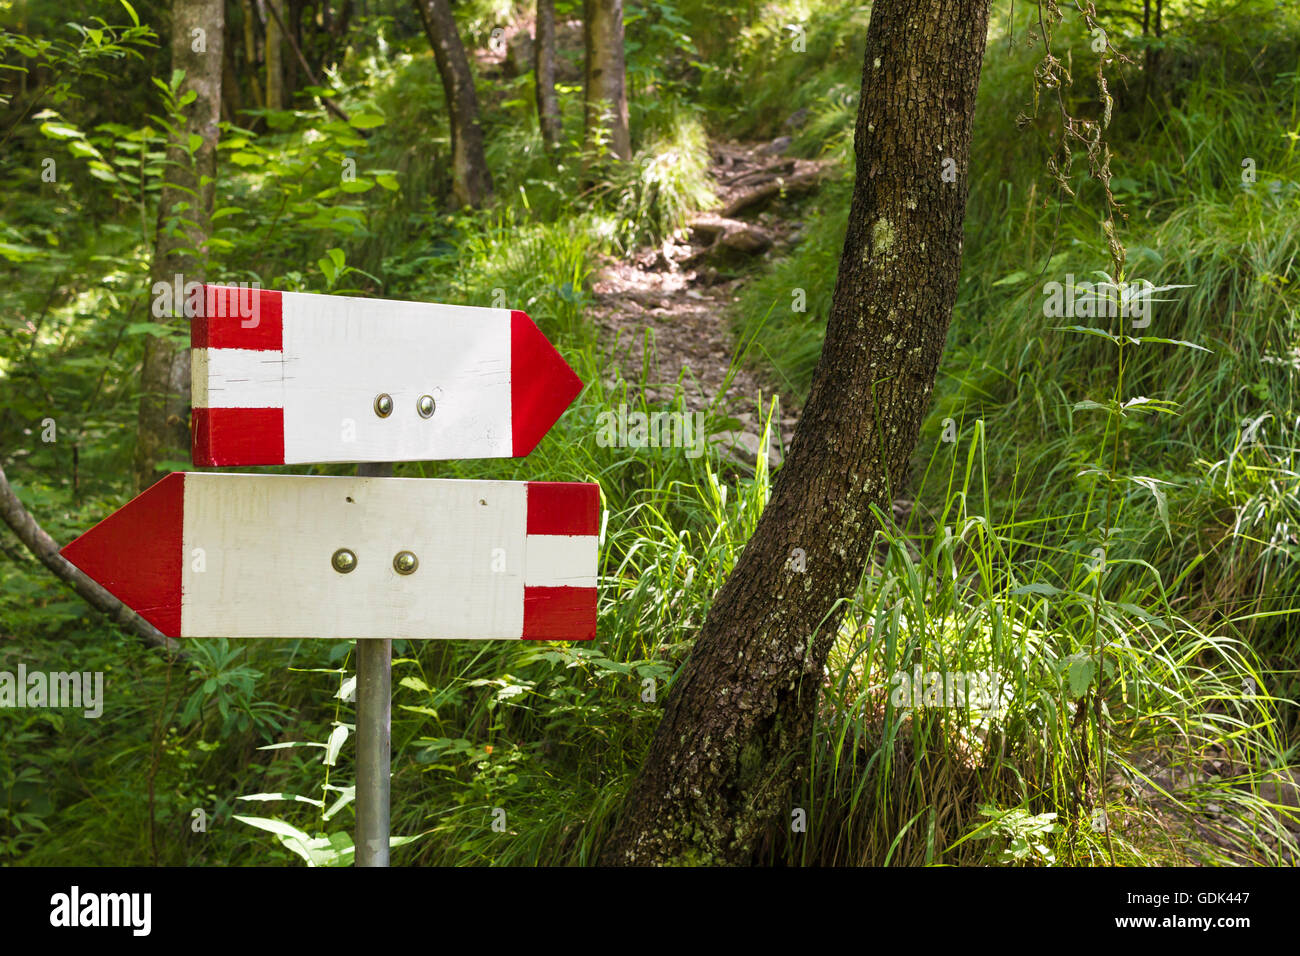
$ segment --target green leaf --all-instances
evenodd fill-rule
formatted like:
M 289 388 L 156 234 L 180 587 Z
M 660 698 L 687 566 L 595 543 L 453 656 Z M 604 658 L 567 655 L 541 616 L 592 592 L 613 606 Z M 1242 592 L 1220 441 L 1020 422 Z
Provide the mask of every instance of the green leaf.
M 1127 480 L 1132 481 L 1148 489 L 1153 495 L 1156 501 L 1158 516 L 1166 532 L 1168 538 L 1172 541 L 1168 512 L 1167 497 L 1158 485 L 1163 484 L 1168 485 L 1173 483 L 1144 476 L 1129 476 Z
M 345 724 L 338 724 L 331 733 L 328 741 L 327 748 L 323 763 L 329 766 L 335 765 L 339 753 L 350 732 Z
M 374 128 L 385 124 L 386 120 L 383 116 L 376 114 L 362 113 L 351 117 L 349 122 L 352 127 L 359 129 L 365 129 Z
M 282 821 L 270 818 L 250 817 L 234 814 L 234 819 L 275 834 L 286 848 L 299 855 L 310 865 L 318 865 L 312 851 L 316 842 L 307 834 Z
M 274 834 L 278 836 L 289 837 L 301 840 L 304 844 L 311 839 L 308 834 L 285 822 L 277 819 L 234 815 L 234 819 L 247 824 Z
M 78 139 L 83 138 L 84 134 L 79 130 L 74 127 L 50 122 L 41 123 L 40 129 L 41 133 L 49 138 L 56 139 Z
M 1062 327 L 1054 327 L 1052 331 L 1064 331 L 1090 335 L 1105 339 L 1117 345 L 1121 345 L 1121 339 L 1131 344 L 1137 344 L 1137 340 L 1130 336 L 1117 336 L 1100 329 L 1086 326 L 1074 325 Z
M 342 788 L 341 794 L 328 810 L 325 811 L 322 818 L 328 821 L 340 810 L 355 799 L 355 786 Z
M 135 26 L 140 26 L 140 21 L 138 16 L 132 5 L 125 0 L 119 0 L 119 1 L 127 11 Z
M 1090 656 L 1080 653 L 1065 659 L 1069 663 L 1067 675 L 1070 693 L 1075 697 L 1081 697 L 1092 683 L 1096 673 L 1096 663 Z
M 30 261 L 39 257 L 43 254 L 40 249 L 26 245 L 18 245 L 0 241 L 0 255 L 9 261 L 18 262 Z
M 1044 582 L 1034 582 L 1027 584 L 1021 585 L 1011 590 L 1010 595 L 1035 594 L 1053 596 L 1065 593 L 1060 589 Z
M 92 157 L 102 159 L 102 155 L 98 149 L 87 141 L 78 139 L 73 141 L 69 144 L 69 150 L 72 155 L 80 157 Z
M 1074 403 L 1071 407 L 1071 411 L 1090 410 L 1095 410 L 1110 411 L 1112 406 L 1108 404 L 1101 403 L 1091 400 L 1085 400 Z
M 1208 348 L 1189 341 L 1147 336 L 1142 336 L 1135 341 L 1142 343 L 1161 343 L 1190 348 L 1206 352 L 1212 354 L 1212 350 Z
M 258 793 L 240 796 L 236 799 L 250 801 L 270 801 L 291 800 L 305 803 L 322 808 L 324 807 L 324 800 L 317 800 L 296 794 L 284 793 Z

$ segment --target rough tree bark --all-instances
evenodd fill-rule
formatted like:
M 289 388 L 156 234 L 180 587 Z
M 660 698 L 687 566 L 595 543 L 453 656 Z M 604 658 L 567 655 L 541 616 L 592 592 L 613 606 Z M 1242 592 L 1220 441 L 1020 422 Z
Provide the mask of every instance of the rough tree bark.
M 745 863 L 791 818 L 792 785 L 803 769 L 815 709 L 825 678 L 825 662 L 843 614 L 841 600 L 852 595 L 865 568 L 877 523 L 869 506 L 889 511 L 892 490 L 898 488 L 927 410 L 957 290 L 972 119 L 987 31 L 990 0 L 876 0 L 870 16 L 855 144 L 856 183 L 824 347 L 803 417 L 754 535 L 710 610 L 694 648 L 667 700 L 663 718 L 602 859 L 606 864 Z
M 169 144 L 167 170 L 159 201 L 157 233 L 150 281 L 173 284 L 175 274 L 183 275 L 183 282 L 202 281 L 201 251 L 209 235 L 215 184 L 225 23 L 223 0 L 174 0 L 171 39 L 172 69 L 186 71 L 180 94 L 193 90 L 198 97 L 184 109 L 185 120 Z M 147 338 L 141 374 L 141 391 L 134 467 L 136 488 L 141 491 L 162 476 L 155 465 L 161 460 L 189 456 L 190 351 L 187 344 L 177 344 L 163 335 Z M 192 164 L 181 144 L 193 133 L 202 138 Z M 162 318 L 160 324 L 184 328 L 185 318 Z M 193 34 L 195 29 L 204 30 L 201 51 Z M 177 204 L 188 207 L 178 212 Z
M 449 0 L 413 0 L 432 46 L 449 110 L 452 152 L 453 196 L 456 206 L 478 207 L 492 194 L 492 183 L 484 152 L 483 135 L 479 123 L 479 106 L 467 55 L 459 35 Z
M 537 106 L 540 132 L 546 149 L 554 151 L 560 141 L 562 128 L 558 97 L 555 86 L 556 34 L 554 0 L 536 0 L 535 58 L 534 67 Z
M 584 0 L 585 86 L 584 135 L 587 148 L 593 147 L 597 139 L 604 141 L 611 155 L 626 161 L 632 157 L 626 92 L 624 45 L 623 0 Z

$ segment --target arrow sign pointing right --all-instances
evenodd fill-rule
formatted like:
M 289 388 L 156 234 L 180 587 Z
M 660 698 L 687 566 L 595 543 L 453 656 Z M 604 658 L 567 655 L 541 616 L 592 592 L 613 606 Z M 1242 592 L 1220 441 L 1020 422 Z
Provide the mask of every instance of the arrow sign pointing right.
M 578 394 L 583 384 L 526 313 L 519 311 L 206 285 L 202 303 L 192 310 L 193 461 L 209 466 L 521 457 L 529 453 Z
M 595 484 L 195 473 L 172 473 L 62 549 L 61 554 L 170 637 L 231 637 L 588 640 L 595 637 L 599 486 Z

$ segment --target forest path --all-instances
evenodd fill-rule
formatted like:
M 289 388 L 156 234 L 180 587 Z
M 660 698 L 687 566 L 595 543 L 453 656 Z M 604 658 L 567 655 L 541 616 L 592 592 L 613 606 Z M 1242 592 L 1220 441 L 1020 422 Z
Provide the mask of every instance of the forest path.
M 782 397 L 768 454 L 771 465 L 780 462 L 780 449 L 788 448 L 799 412 L 792 396 L 758 368 L 751 356 L 744 362 L 729 320 L 741 288 L 757 269 L 757 257 L 782 253 L 798 241 L 801 223 L 769 210 L 752 214 L 779 196 L 814 185 L 827 163 L 782 156 L 790 141 L 784 137 L 769 143 L 716 142 L 710 145 L 711 171 L 718 200 L 713 209 L 696 215 L 684 232 L 658 246 L 641 246 L 623 259 L 605 257 L 591 286 L 596 301 L 589 314 L 598 328 L 608 383 L 642 383 L 651 402 L 668 402 L 681 381 L 686 408 L 695 411 L 714 406 L 740 422 L 739 428 L 720 437 L 740 460 L 755 461 L 761 441 L 762 416 L 775 393 Z

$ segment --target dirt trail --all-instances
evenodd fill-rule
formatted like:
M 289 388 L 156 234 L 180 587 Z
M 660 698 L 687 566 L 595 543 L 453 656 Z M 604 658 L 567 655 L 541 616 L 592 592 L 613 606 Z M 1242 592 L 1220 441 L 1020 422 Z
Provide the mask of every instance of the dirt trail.
M 696 216 L 683 238 L 666 240 L 661 247 L 641 248 L 625 259 L 606 258 L 593 283 L 595 303 L 589 314 L 599 328 L 609 381 L 639 382 L 643 374 L 647 331 L 653 336 L 646 390 L 653 401 L 667 401 L 681 380 L 686 406 L 692 410 L 705 409 L 726 388 L 719 406 L 741 422 L 741 428 L 720 436 L 740 460 L 754 462 L 760 443 L 759 398 L 765 407 L 780 389 L 751 362 L 737 367 L 728 385 L 727 376 L 739 351 L 729 320 L 754 256 L 783 253 L 795 240 L 799 224 L 767 212 L 750 215 L 774 198 L 813 185 L 826 166 L 822 163 L 782 156 L 790 140 L 787 136 L 767 144 L 716 143 L 710 148 L 718 201 L 714 209 Z M 775 465 L 792 437 L 798 411 L 790 396 L 781 393 L 780 439 L 769 448 L 769 461 Z

